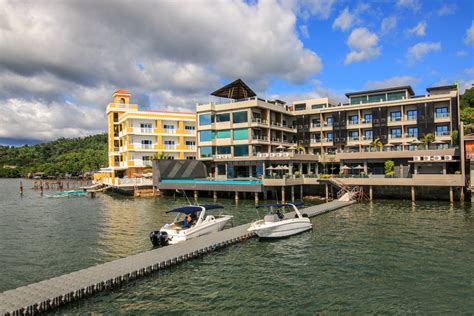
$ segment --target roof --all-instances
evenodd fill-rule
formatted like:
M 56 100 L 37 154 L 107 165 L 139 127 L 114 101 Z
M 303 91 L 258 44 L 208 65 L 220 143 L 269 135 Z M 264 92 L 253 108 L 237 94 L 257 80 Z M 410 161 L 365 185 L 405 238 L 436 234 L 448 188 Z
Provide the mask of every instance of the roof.
M 390 87 L 381 89 L 371 90 L 361 91 L 351 92 L 344 94 L 348 97 L 349 97 L 357 95 L 371 94 L 375 93 L 384 92 L 396 91 L 403 90 L 408 90 L 408 91 L 410 95 L 414 95 L 414 92 L 411 86 L 399 86 L 397 87 Z
M 233 99 L 240 99 L 252 97 L 256 96 L 256 93 L 247 86 L 241 79 L 238 79 L 215 91 L 210 94 L 215 96 Z
M 282 207 L 295 205 L 296 206 L 300 206 L 304 204 L 302 201 L 297 201 L 293 203 L 282 203 L 266 204 L 258 205 L 257 208 L 261 208 L 276 207 Z
M 147 109 L 149 110 L 143 110 L 143 112 L 153 112 L 162 113 L 179 114 L 191 114 L 193 115 L 197 113 L 193 112 L 186 112 L 170 111 L 157 110 L 151 109 Z
M 128 90 L 122 89 L 118 89 L 112 94 L 115 95 L 117 94 L 122 95 L 131 95 L 131 94 Z
M 207 210 L 224 208 L 224 206 L 216 204 L 203 204 L 205 205 L 200 205 L 196 206 L 192 205 L 173 209 L 169 211 L 167 211 L 167 213 L 174 212 L 188 214 L 192 214 L 201 211 L 202 209 L 203 208 Z
M 431 87 L 426 89 L 428 92 L 440 90 L 457 90 L 457 85 L 445 85 L 447 86 L 443 86 Z

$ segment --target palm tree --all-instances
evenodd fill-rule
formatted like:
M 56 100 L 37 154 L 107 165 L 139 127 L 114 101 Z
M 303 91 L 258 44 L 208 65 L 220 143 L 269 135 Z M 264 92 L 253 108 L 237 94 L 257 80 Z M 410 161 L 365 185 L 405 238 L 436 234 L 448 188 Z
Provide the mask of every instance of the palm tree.
M 383 144 L 381 140 L 379 139 L 381 138 L 378 138 L 374 139 L 371 143 L 371 145 L 374 150 L 375 151 L 378 147 L 380 152 L 381 151 L 383 147 Z
M 429 150 L 429 145 L 435 140 L 435 136 L 431 133 L 426 134 L 423 138 L 423 142 L 425 145 L 427 150 L 428 148 Z
M 297 147 L 296 145 L 295 152 L 298 153 L 303 153 L 304 155 L 305 151 L 305 148 L 303 146 L 299 145 Z
M 158 160 L 163 160 L 168 159 L 168 156 L 162 152 L 159 152 L 155 154 L 153 158 L 153 159 Z

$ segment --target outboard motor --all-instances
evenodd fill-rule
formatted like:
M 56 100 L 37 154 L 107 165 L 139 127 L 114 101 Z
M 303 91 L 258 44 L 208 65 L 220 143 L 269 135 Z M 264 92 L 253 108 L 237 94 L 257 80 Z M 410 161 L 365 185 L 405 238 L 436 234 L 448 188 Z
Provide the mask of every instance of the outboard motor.
M 160 247 L 167 246 L 169 241 L 168 235 L 167 232 L 153 231 L 152 231 L 149 236 L 150 240 L 152 243 L 154 247 Z

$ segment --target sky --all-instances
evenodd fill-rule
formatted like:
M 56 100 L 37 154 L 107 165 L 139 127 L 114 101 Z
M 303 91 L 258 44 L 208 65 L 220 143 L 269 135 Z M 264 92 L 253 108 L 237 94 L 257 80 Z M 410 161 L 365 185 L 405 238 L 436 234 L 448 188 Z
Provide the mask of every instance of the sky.
M 426 87 L 458 83 L 463 91 L 474 83 L 474 0 L 385 0 L 363 1 L 331 0 L 279 0 L 251 1 L 229 0 L 134 1 L 114 0 L 56 0 L 16 1 L 0 0 L 0 144 L 15 145 L 38 143 L 65 137 L 77 137 L 104 132 L 106 128 L 105 109 L 116 89 L 124 88 L 132 92 L 132 100 L 143 109 L 159 109 L 171 111 L 194 111 L 196 104 L 212 100 L 209 94 L 228 82 L 241 78 L 261 97 L 288 101 L 327 96 L 345 103 L 345 92 L 410 84 L 417 94 L 426 94 Z

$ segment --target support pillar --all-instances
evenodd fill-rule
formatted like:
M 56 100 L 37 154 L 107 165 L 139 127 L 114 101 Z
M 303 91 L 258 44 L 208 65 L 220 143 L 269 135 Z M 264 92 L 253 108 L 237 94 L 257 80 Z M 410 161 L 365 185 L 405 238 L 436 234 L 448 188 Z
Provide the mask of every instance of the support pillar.
M 460 201 L 463 202 L 464 202 L 465 198 L 464 191 L 464 187 L 460 187 Z
M 198 192 L 196 189 L 194 192 L 194 198 L 196 202 L 198 199 Z
M 291 201 L 294 202 L 295 201 L 294 186 L 291 186 Z
M 371 186 L 369 186 L 369 200 L 372 201 L 373 199 L 373 187 Z
M 325 185 L 325 198 L 326 202 L 329 202 L 329 190 L 327 182 Z
M 266 200 L 267 200 L 267 192 L 264 188 L 263 190 L 263 199 Z
M 285 188 L 286 187 L 282 186 L 281 193 L 281 203 L 285 203 L 286 199 L 285 201 Z
M 451 186 L 450 185 L 449 189 L 450 203 L 453 203 L 454 201 L 453 187 Z
M 239 196 L 238 191 L 235 191 L 235 201 L 237 204 L 239 200 Z
M 415 188 L 413 185 L 411 188 L 411 192 L 412 202 L 415 203 Z
M 300 199 L 302 202 L 303 198 L 303 185 L 300 185 Z
M 259 203 L 259 197 L 258 192 L 256 192 L 254 193 L 255 197 L 255 205 L 258 205 Z
M 215 203 L 217 200 L 217 191 L 213 191 L 213 199 Z

